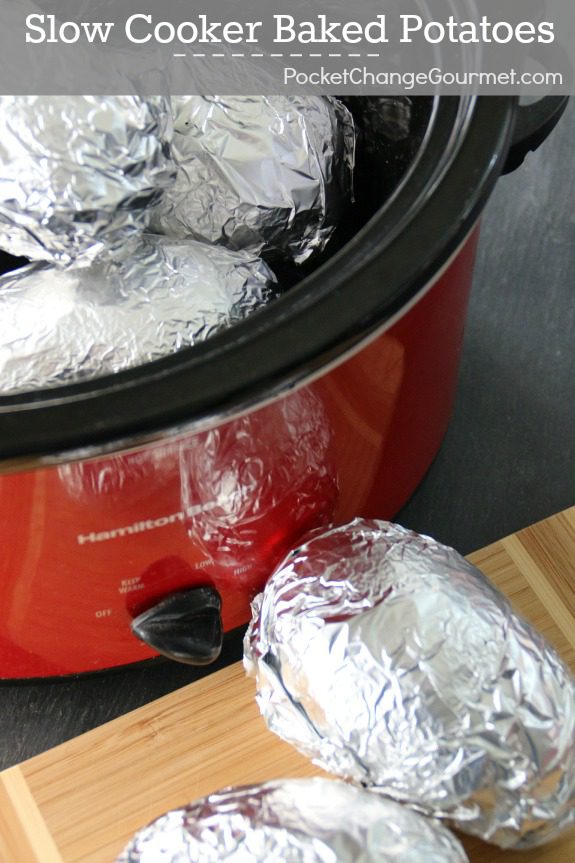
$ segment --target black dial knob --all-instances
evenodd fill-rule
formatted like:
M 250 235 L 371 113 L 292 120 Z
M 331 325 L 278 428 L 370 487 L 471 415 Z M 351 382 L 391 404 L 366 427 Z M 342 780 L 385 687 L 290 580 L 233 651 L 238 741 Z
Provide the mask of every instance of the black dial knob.
M 220 654 L 223 638 L 223 628 L 221 618 L 221 599 L 219 593 L 212 587 L 194 587 L 171 594 L 133 620 L 131 626 L 133 633 L 152 648 L 167 657 L 176 661 L 196 665 L 206 665 L 216 660 Z

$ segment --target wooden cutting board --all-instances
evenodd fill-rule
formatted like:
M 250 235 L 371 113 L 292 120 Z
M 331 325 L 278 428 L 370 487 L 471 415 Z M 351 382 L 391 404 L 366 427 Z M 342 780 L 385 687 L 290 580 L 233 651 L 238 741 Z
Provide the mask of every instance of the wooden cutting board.
M 311 776 L 321 772 L 267 730 L 254 702 L 254 682 L 247 680 L 239 664 L 227 668 L 0 774 L 0 862 L 5 863 L 111 863 L 136 829 L 166 811 L 229 784 L 258 782 L 274 778 Z M 540 629 L 575 671 L 575 507 L 479 551 L 470 556 L 510 598 L 516 608 Z M 476 840 L 464 840 L 472 863 L 573 863 L 575 859 L 575 838 L 573 834 L 547 847 L 523 853 L 501 851 Z

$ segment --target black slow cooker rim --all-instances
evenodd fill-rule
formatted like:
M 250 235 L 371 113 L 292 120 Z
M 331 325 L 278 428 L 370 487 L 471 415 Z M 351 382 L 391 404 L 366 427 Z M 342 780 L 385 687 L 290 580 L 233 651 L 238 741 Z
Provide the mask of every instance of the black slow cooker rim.
M 160 437 L 171 429 L 183 430 L 212 418 L 232 416 L 297 385 L 344 356 L 397 315 L 431 281 L 470 232 L 502 170 L 511 137 L 517 100 L 509 97 L 481 97 L 468 102 L 465 132 L 458 150 L 439 181 L 403 230 L 393 232 L 432 165 L 454 128 L 462 103 L 460 97 L 439 98 L 433 125 L 423 156 L 400 192 L 370 220 L 346 246 L 298 285 L 285 303 L 283 297 L 239 325 L 195 347 L 138 368 L 86 382 L 34 393 L 0 397 L 0 457 L 6 468 L 56 462 L 114 448 L 122 449 Z M 349 289 L 349 275 L 354 277 L 353 298 Z

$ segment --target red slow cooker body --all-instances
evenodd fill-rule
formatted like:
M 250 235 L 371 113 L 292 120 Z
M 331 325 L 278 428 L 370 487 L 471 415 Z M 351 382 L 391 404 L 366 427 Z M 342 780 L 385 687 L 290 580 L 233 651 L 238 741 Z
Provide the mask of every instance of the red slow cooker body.
M 165 598 L 194 587 L 212 588 L 184 594 L 205 602 L 200 632 L 221 633 L 212 624 L 220 593 L 224 631 L 248 622 L 249 604 L 278 560 L 308 529 L 358 516 L 391 517 L 408 498 L 432 461 L 446 428 L 453 400 L 477 235 L 474 225 L 506 161 L 513 166 L 550 131 L 564 107 L 564 100 L 551 98 L 519 110 L 514 99 L 444 99 L 412 103 L 412 118 L 422 126 L 415 157 L 409 140 L 358 165 L 358 202 L 366 201 L 362 225 L 347 244 L 279 299 L 238 326 L 198 346 L 135 369 L 50 391 L 0 397 L 0 456 L 7 473 L 0 476 L 0 601 L 0 678 L 11 679 L 76 674 L 137 662 L 156 654 L 130 631 L 133 617 L 165 609 Z M 396 159 L 410 162 L 391 197 L 389 183 Z M 215 651 L 198 652 L 199 662 L 214 657 Z
M 271 568 L 308 529 L 359 515 L 391 517 L 410 496 L 434 457 L 446 428 L 453 400 L 477 236 L 473 232 L 435 283 L 402 311 L 390 327 L 349 358 L 306 385 L 250 413 L 203 431 L 146 445 L 136 451 L 0 476 L 0 541 L 3 551 L 1 566 L 0 678 L 22 678 L 75 674 L 136 662 L 156 655 L 129 630 L 132 618 L 174 590 L 212 584 L 221 594 L 223 625 L 228 632 L 249 620 L 249 602 L 261 588 Z

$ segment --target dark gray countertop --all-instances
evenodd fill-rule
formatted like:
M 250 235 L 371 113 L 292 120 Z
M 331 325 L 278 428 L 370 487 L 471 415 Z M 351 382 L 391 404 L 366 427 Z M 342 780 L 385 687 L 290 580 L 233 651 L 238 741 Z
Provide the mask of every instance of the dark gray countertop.
M 575 503 L 575 104 L 573 100 L 553 137 L 514 174 L 500 180 L 486 211 L 467 329 L 455 411 L 444 444 L 424 482 L 396 519 L 404 525 L 433 535 L 466 553 Z M 192 681 L 200 675 L 188 667 L 161 662 L 144 668 L 119 671 L 76 681 L 0 687 L 0 768 L 7 767 Z M 239 641 L 227 646 L 217 667 L 241 657 Z

